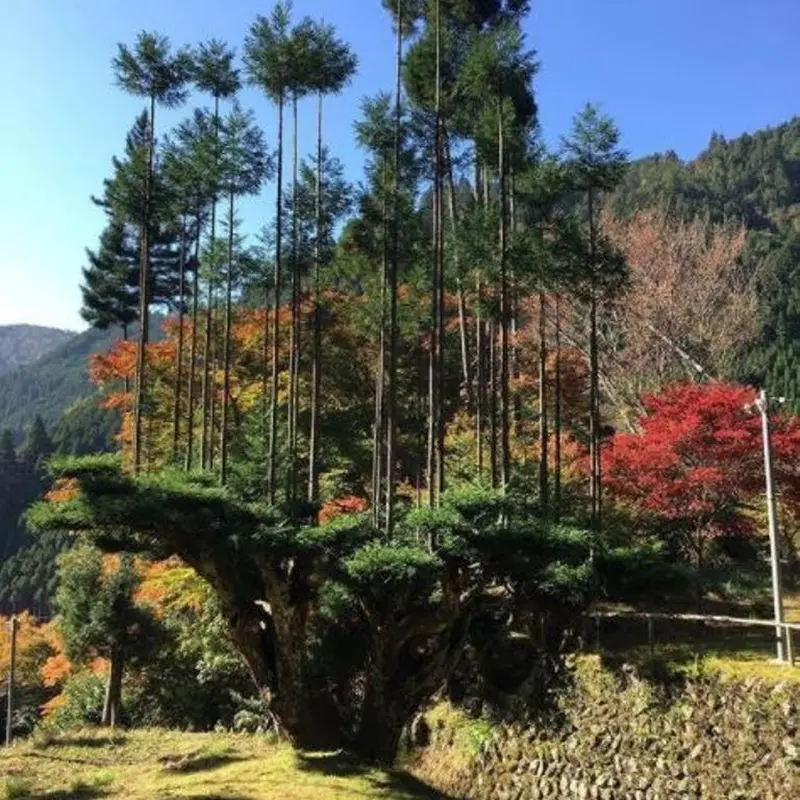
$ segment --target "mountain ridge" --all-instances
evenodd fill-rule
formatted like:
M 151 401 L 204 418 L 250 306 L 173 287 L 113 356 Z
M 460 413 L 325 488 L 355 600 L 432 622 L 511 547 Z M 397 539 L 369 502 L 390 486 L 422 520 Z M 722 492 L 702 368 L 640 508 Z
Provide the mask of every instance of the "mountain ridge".
M 13 369 L 33 363 L 78 334 L 76 332 L 53 327 L 22 323 L 16 324 L 0 325 L 0 375 L 4 374 Z

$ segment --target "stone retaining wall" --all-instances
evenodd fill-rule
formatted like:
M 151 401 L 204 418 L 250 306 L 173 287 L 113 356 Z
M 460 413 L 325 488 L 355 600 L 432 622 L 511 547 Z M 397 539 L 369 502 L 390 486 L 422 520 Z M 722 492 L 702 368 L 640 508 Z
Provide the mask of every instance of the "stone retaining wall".
M 665 800 L 669 798 L 800 799 L 800 736 L 799 729 L 800 683 L 767 684 L 754 680 L 724 680 L 718 677 L 702 677 L 671 687 L 641 679 L 631 672 L 616 675 L 601 667 L 597 659 L 583 657 L 576 668 L 574 685 L 559 698 L 555 719 L 532 727 L 499 726 L 464 758 L 464 740 L 433 714 L 429 715 L 430 745 L 419 761 L 421 774 L 437 781 L 429 766 L 436 763 L 460 763 L 458 774 L 439 775 L 440 788 L 456 796 L 476 800 L 535 800 L 539 798 L 599 798 L 603 800 Z M 446 753 L 459 747 L 459 755 Z M 462 724 L 471 725 L 462 715 Z

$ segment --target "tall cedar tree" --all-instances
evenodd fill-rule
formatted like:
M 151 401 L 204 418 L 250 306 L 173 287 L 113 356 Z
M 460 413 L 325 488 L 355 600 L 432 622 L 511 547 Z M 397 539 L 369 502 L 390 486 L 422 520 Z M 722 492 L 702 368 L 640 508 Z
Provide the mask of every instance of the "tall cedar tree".
M 317 93 L 317 126 L 314 260 L 312 286 L 313 341 L 312 348 L 311 402 L 309 440 L 309 456 L 307 498 L 309 503 L 316 504 L 319 498 L 319 444 L 320 388 L 322 365 L 321 339 L 322 329 L 321 296 L 321 271 L 328 252 L 323 253 L 322 247 L 328 232 L 323 229 L 325 210 L 323 206 L 324 189 L 323 184 L 324 159 L 323 150 L 323 106 L 325 97 L 342 91 L 355 74 L 358 64 L 357 58 L 348 45 L 336 38 L 335 28 L 319 22 L 313 32 L 313 48 L 310 54 L 311 72 L 308 83 L 310 90 Z
M 265 324 L 264 346 L 263 427 L 268 440 L 266 447 L 267 462 L 266 495 L 269 502 L 274 503 L 276 495 L 277 413 L 280 343 L 279 311 L 282 291 L 282 268 L 283 138 L 284 107 L 290 80 L 292 53 L 291 4 L 284 2 L 276 5 L 269 17 L 258 16 L 252 25 L 245 40 L 244 61 L 249 83 L 258 88 L 277 106 L 278 116 L 276 198 L 275 270 L 272 285 L 271 377 L 268 393 L 266 381 L 269 340 L 268 320 Z M 269 297 L 267 297 L 265 308 L 269 308 Z
M 155 142 L 155 114 L 157 105 L 174 107 L 183 103 L 188 95 L 185 88 L 191 69 L 191 56 L 187 50 L 182 50 L 173 56 L 168 38 L 152 32 L 140 32 L 132 49 L 123 44 L 118 44 L 118 52 L 112 62 L 117 84 L 127 93 L 146 98 L 149 102 L 148 164 L 145 189 L 145 213 L 141 228 L 139 278 L 140 307 L 139 314 L 139 335 L 136 366 L 136 383 L 134 413 L 133 450 L 134 467 L 138 470 L 142 463 L 142 433 L 143 413 L 146 394 L 146 347 L 149 335 L 149 305 L 150 253 L 148 241 Z
M 213 115 L 204 109 L 195 109 L 193 115 L 178 126 L 174 134 L 174 142 L 170 142 L 166 148 L 165 171 L 184 209 L 191 209 L 193 221 L 194 248 L 191 292 L 192 296 L 187 397 L 187 413 L 185 458 L 184 463 L 187 470 L 194 468 L 195 438 L 195 413 L 196 409 L 200 286 L 201 256 L 201 245 L 204 229 L 209 216 L 217 186 L 215 128 Z
M 602 527 L 602 471 L 600 441 L 600 405 L 598 327 L 598 300 L 605 278 L 602 268 L 598 227 L 598 205 L 601 193 L 612 189 L 622 180 L 628 156 L 619 146 L 620 134 L 612 120 L 593 105 L 589 104 L 574 118 L 572 131 L 562 142 L 572 172 L 575 188 L 585 195 L 588 230 L 589 255 L 587 288 L 589 304 L 589 353 L 590 373 L 589 400 L 591 521 L 593 529 L 598 533 Z
M 234 67 L 235 52 L 220 40 L 211 40 L 199 47 L 195 59 L 194 82 L 198 89 L 210 95 L 214 99 L 213 122 L 213 159 L 211 164 L 213 179 L 213 196 L 211 208 L 209 252 L 214 256 L 217 251 L 216 243 L 217 213 L 220 189 L 222 158 L 220 132 L 221 125 L 220 102 L 235 97 L 241 85 L 238 69 Z M 201 467 L 211 469 L 213 465 L 213 399 L 215 395 L 214 376 L 215 368 L 212 350 L 212 335 L 216 276 L 213 264 L 209 264 L 206 305 L 203 371 L 201 442 Z
M 245 112 L 237 102 L 221 125 L 221 188 L 228 198 L 228 233 L 225 281 L 225 309 L 223 359 L 223 386 L 220 440 L 220 479 L 223 486 L 228 480 L 229 421 L 233 308 L 233 296 L 236 280 L 237 261 L 235 249 L 235 232 L 236 227 L 235 206 L 237 199 L 258 193 L 265 180 L 269 177 L 272 167 L 264 134 L 255 122 L 252 112 Z

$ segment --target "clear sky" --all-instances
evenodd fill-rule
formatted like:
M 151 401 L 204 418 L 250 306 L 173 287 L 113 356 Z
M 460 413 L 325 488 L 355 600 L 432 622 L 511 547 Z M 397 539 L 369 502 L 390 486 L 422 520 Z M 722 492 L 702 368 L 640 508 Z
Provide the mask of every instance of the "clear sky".
M 215 36 L 238 46 L 255 14 L 269 11 L 271 0 L 133 0 L 0 0 L 0 75 L 4 75 L 0 109 L 0 324 L 25 322 L 74 329 L 85 327 L 78 315 L 80 271 L 86 246 L 94 247 L 105 218 L 89 201 L 109 172 L 111 157 L 122 149 L 125 133 L 143 104 L 113 87 L 110 62 L 119 41 L 131 42 L 141 28 L 166 33 L 175 44 L 194 43 Z M 543 67 L 536 84 L 545 139 L 554 144 L 568 128 L 573 114 L 587 101 L 600 102 L 621 128 L 626 148 L 635 156 L 671 148 L 686 158 L 698 154 L 714 130 L 730 137 L 800 115 L 800 46 L 800 0 L 537 0 L 526 26 L 529 44 L 537 49 Z M 332 151 L 345 162 L 351 179 L 358 180 L 363 158 L 352 142 L 352 123 L 361 97 L 392 87 L 392 27 L 378 0 L 295 0 L 295 14 L 326 18 L 355 49 L 361 61 L 358 77 L 342 96 L 328 102 L 327 138 Z M 275 116 L 267 101 L 249 90 L 242 101 L 255 110 L 270 139 L 274 142 Z M 271 213 L 272 187 L 267 196 L 246 205 L 247 221 L 252 230 Z M 312 149 L 313 109 L 301 111 L 304 150 Z M 159 129 L 178 120 L 184 111 L 160 115 Z

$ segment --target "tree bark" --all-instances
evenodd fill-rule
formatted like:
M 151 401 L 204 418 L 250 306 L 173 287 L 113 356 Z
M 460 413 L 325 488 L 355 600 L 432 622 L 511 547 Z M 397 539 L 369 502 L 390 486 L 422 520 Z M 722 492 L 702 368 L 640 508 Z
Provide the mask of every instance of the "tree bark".
M 291 508 L 296 498 L 297 480 L 296 447 L 297 405 L 298 401 L 297 393 L 299 370 L 299 301 L 298 224 L 297 200 L 298 196 L 298 99 L 295 91 L 292 102 L 293 126 L 292 226 L 291 233 L 291 309 L 288 400 L 287 411 L 287 496 Z
M 201 467 L 206 470 L 211 468 L 210 446 L 213 435 L 213 426 L 210 426 L 211 396 L 212 342 L 214 287 L 214 276 L 216 251 L 216 216 L 218 200 L 215 187 L 211 208 L 210 235 L 209 248 L 210 258 L 207 291 L 207 304 L 205 318 L 204 365 L 201 405 L 202 409 L 201 438 Z M 219 97 L 215 97 L 214 126 L 215 168 L 219 165 Z
M 227 483 L 228 475 L 229 415 L 230 395 L 231 354 L 233 311 L 232 305 L 234 261 L 234 211 L 235 197 L 232 190 L 229 195 L 228 232 L 228 259 L 226 281 L 223 365 L 223 387 L 222 410 L 220 437 L 220 481 L 223 486 Z
M 396 476 L 395 455 L 395 446 L 397 415 L 398 304 L 397 292 L 398 288 L 399 254 L 401 135 L 402 110 L 401 87 L 403 47 L 403 9 L 402 0 L 397 1 L 397 17 L 395 71 L 395 102 L 392 233 L 392 251 L 389 278 L 389 334 L 388 397 L 386 427 L 386 499 L 385 530 L 386 536 L 391 536 L 394 529 L 394 511 Z
M 183 368 L 184 327 L 185 309 L 185 288 L 186 244 L 186 217 L 184 213 L 181 217 L 181 237 L 179 259 L 179 296 L 178 339 L 176 352 L 175 375 L 173 393 L 173 409 L 172 432 L 171 461 L 177 464 L 177 460 L 180 432 L 180 411 L 182 390 Z
M 444 399 L 444 342 L 445 320 L 444 209 L 444 167 L 442 93 L 442 51 L 441 0 L 436 0 L 435 16 L 436 38 L 436 187 L 435 197 L 436 205 L 435 248 L 436 276 L 435 285 L 437 313 L 436 317 L 437 331 L 435 352 L 436 362 L 435 376 L 437 385 L 436 396 L 437 405 L 435 418 L 436 476 L 436 501 L 437 506 L 444 491 L 445 476 L 444 451 L 445 428 Z
M 317 164 L 315 198 L 315 234 L 313 290 L 313 331 L 309 455 L 308 486 L 307 498 L 310 504 L 317 503 L 319 492 L 319 401 L 321 378 L 321 331 L 322 319 L 320 311 L 322 240 L 323 233 L 322 202 L 323 180 L 323 135 L 323 94 L 320 90 L 318 94 L 317 123 Z
M 387 285 L 389 274 L 388 241 L 388 217 L 387 200 L 385 192 L 387 168 L 385 155 L 383 164 L 382 237 L 382 249 L 379 320 L 379 348 L 376 372 L 375 409 L 373 428 L 372 479 L 372 502 L 373 524 L 377 529 L 380 525 L 380 519 L 382 503 L 382 494 L 384 435 L 384 425 L 386 417 L 385 391 L 386 385 L 386 323 L 385 316 Z
M 456 278 L 456 286 L 461 354 L 462 394 L 467 404 L 467 408 L 471 410 L 473 406 L 473 400 L 471 366 L 468 329 L 466 320 L 465 299 L 458 260 L 458 251 L 454 255 Z M 447 132 L 444 128 L 442 134 L 445 151 L 445 162 L 447 174 L 448 188 L 449 213 L 452 232 L 456 233 L 458 229 L 458 211 L 450 142 Z
M 154 138 L 155 126 L 155 94 L 150 96 L 150 127 L 148 139 L 148 167 L 145 191 L 145 211 L 140 234 L 139 297 L 139 332 L 135 379 L 135 401 L 134 406 L 133 453 L 134 471 L 137 472 L 141 469 L 143 445 L 142 440 L 143 416 L 146 395 L 146 349 L 149 339 L 150 261 L 149 234 L 151 210 L 151 199 L 155 142 Z
M 496 323 L 495 319 L 491 318 L 488 323 L 488 331 L 487 335 L 489 351 L 489 406 L 490 428 L 490 460 L 491 482 L 492 488 L 497 488 L 498 480 L 497 425 L 497 390 Z
M 509 395 L 509 310 L 507 276 L 507 226 L 505 156 L 505 137 L 503 117 L 502 92 L 498 104 L 498 146 L 500 225 L 499 248 L 500 300 L 501 341 L 500 346 L 501 439 L 501 454 L 500 475 L 501 485 L 504 491 L 507 489 L 510 478 Z
M 270 403 L 269 412 L 269 435 L 267 449 L 267 498 L 269 503 L 274 504 L 276 495 L 277 411 L 279 367 L 280 326 L 279 324 L 281 293 L 282 226 L 283 160 L 283 120 L 284 96 L 281 90 L 278 105 L 278 139 L 276 221 L 276 257 L 273 293 L 272 350 Z
M 483 291 L 479 275 L 476 279 L 476 311 L 475 315 L 476 325 L 476 377 L 475 403 L 476 413 L 475 418 L 476 432 L 476 466 L 478 477 L 482 479 L 484 470 L 484 417 L 486 405 L 485 368 L 484 325 L 482 314 Z
M 540 292 L 539 297 L 539 410 L 540 414 L 539 425 L 540 452 L 539 473 L 539 490 L 541 511 L 546 515 L 549 509 L 549 484 L 548 451 L 549 440 L 548 432 L 547 393 L 547 351 L 546 328 L 546 296 L 544 292 Z
M 434 265 L 431 286 L 431 325 L 429 333 L 428 392 L 428 417 L 427 424 L 428 430 L 426 475 L 428 487 L 428 501 L 431 508 L 436 504 L 436 447 L 438 402 L 437 393 L 438 385 L 436 373 L 437 361 L 436 353 L 438 334 L 438 297 L 435 256 L 437 237 L 436 227 L 438 223 L 436 217 L 437 202 L 434 189 L 433 206 L 433 243 Z
M 588 207 L 590 242 L 590 252 L 592 279 L 589 316 L 590 332 L 589 354 L 590 358 L 590 407 L 589 418 L 590 440 L 591 482 L 590 487 L 592 514 L 591 514 L 592 529 L 598 533 L 602 530 L 601 507 L 600 423 L 599 406 L 599 365 L 597 315 L 597 293 L 595 284 L 597 267 L 596 258 L 596 235 L 593 190 L 591 186 L 588 191 Z
M 185 465 L 187 472 L 193 468 L 194 443 L 194 420 L 196 385 L 196 375 L 199 297 L 199 282 L 201 227 L 200 221 L 201 215 L 198 210 L 197 219 L 197 231 L 195 243 L 195 259 L 193 275 L 192 302 L 192 325 L 188 389 L 187 440 L 186 458 Z
M 555 393 L 554 416 L 554 461 L 554 510 L 556 522 L 560 519 L 561 505 L 562 456 L 561 451 L 562 417 L 561 353 L 561 299 L 560 294 L 556 292 L 555 299 Z
M 109 672 L 101 720 L 102 726 L 114 728 L 122 722 L 122 684 L 124 664 L 121 653 L 116 649 L 112 649 L 109 660 Z

